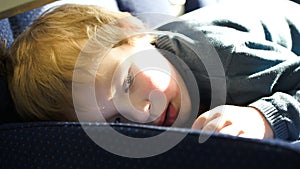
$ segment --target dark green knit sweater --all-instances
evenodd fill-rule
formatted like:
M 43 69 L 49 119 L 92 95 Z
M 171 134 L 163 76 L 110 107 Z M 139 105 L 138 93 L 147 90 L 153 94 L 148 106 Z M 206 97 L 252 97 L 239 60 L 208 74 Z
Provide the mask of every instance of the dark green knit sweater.
M 187 64 L 192 71 L 197 82 L 200 96 L 200 100 L 201 112 L 219 105 L 226 104 L 245 106 L 253 106 L 262 112 L 270 124 L 274 132 L 276 138 L 291 140 L 299 139 L 300 123 L 300 57 L 296 56 L 300 54 L 300 15 L 300 6 L 290 2 L 279 4 L 274 3 L 266 7 L 255 8 L 237 7 L 223 8 L 220 10 L 215 7 L 200 9 L 182 17 L 183 21 L 172 21 L 158 28 L 160 35 L 156 43 L 157 48 L 173 53 Z M 166 57 L 172 62 L 176 62 L 174 58 Z M 178 69 L 182 69 L 181 65 L 174 63 Z M 184 71 L 180 71 L 182 76 L 186 76 Z M 285 10 L 278 11 L 278 6 Z M 189 91 L 191 95 L 194 91 Z

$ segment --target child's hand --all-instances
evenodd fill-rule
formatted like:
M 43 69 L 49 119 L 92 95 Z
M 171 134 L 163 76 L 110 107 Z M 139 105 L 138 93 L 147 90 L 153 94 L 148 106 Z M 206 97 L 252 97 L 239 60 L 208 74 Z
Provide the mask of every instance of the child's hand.
M 224 134 L 228 134 L 236 136 L 261 139 L 266 138 L 273 138 L 273 132 L 269 124 L 265 118 L 261 113 L 261 112 L 254 108 L 250 107 L 241 107 L 237 106 L 223 105 L 224 106 L 219 106 L 211 110 L 204 113 L 196 119 L 192 127 L 192 129 L 214 132 L 219 132 Z

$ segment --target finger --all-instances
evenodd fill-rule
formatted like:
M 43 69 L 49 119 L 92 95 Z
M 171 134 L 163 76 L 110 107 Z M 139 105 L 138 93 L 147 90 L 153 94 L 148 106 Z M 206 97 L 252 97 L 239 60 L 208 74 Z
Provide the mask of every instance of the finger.
M 206 112 L 205 111 L 206 118 L 207 116 L 206 124 L 203 125 L 205 125 L 209 122 L 217 118 L 219 118 L 223 116 L 224 116 L 226 111 L 225 110 L 226 107 L 224 106 L 220 106 L 216 107 Z
M 221 116 L 221 113 L 210 110 L 211 111 L 208 111 L 204 113 L 197 118 L 192 126 L 192 129 L 200 130 L 204 129 L 202 128 L 207 125 L 207 123 Z
M 210 122 L 219 118 L 221 119 L 222 115 L 222 113 L 218 112 L 208 111 L 206 117 L 207 115 L 207 118 L 204 124 L 204 126 L 208 124 Z
M 202 130 L 202 128 L 203 128 L 206 121 L 207 117 L 203 116 L 199 116 L 195 121 L 192 126 L 191 128 L 194 129 L 198 130 Z
M 233 125 L 229 125 L 227 126 L 226 126 L 219 131 L 220 133 L 225 134 L 231 135 L 234 136 L 238 136 L 244 133 L 242 130 Z
M 222 118 L 222 116 L 217 118 L 216 118 L 210 121 L 206 124 L 204 126 L 202 129 L 203 131 L 214 132 L 218 132 L 225 127 L 232 124 L 231 122 L 226 119 Z

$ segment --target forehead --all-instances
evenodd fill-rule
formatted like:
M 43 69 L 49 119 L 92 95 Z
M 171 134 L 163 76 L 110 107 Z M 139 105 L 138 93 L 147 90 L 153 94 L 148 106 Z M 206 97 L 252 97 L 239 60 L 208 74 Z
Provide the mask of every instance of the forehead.
M 100 76 L 100 81 L 105 80 L 111 79 L 113 76 L 118 67 L 118 66 L 122 65 L 122 64 L 128 57 L 134 53 L 133 48 L 132 46 L 126 44 L 118 47 L 112 48 L 103 58 L 101 62 L 102 63 L 99 63 L 98 73 Z
M 101 62 L 99 65 L 97 73 L 96 85 L 97 95 L 100 96 L 98 95 L 105 97 L 102 99 L 106 99 L 113 95 L 112 90 L 113 84 L 112 86 L 112 81 L 115 76 L 120 76 L 119 74 L 125 69 L 124 66 L 125 61 L 128 61 L 127 58 L 134 53 L 133 48 L 132 50 L 133 47 L 129 45 L 124 45 L 114 48 L 112 48 L 103 58 Z

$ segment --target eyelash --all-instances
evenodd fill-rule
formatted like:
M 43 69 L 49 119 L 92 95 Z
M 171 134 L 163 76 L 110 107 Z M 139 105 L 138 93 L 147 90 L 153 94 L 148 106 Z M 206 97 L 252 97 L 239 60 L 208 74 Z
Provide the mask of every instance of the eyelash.
M 123 87 L 125 91 L 125 93 L 127 93 L 132 85 L 134 80 L 134 77 L 132 71 L 131 73 L 131 68 L 130 70 L 129 68 L 128 73 L 123 83 Z

